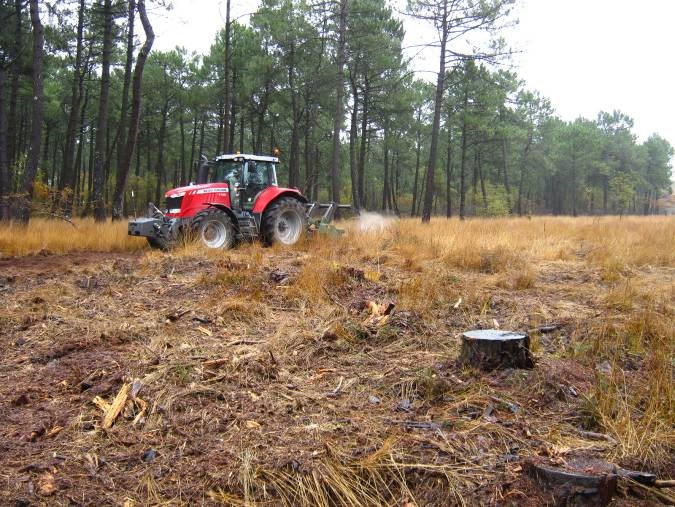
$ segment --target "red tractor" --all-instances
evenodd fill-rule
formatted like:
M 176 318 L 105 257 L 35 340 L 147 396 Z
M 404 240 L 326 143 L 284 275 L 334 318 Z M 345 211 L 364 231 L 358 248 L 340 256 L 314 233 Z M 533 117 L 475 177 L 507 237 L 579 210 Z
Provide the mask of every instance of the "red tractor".
M 286 245 L 292 245 L 299 241 L 308 230 L 331 231 L 329 224 L 337 208 L 350 207 L 333 204 L 310 204 L 297 188 L 280 188 L 277 183 L 276 166 L 279 162 L 278 157 L 241 154 L 231 154 L 218 156 L 213 162 L 208 162 L 205 157 L 199 168 L 196 184 L 170 190 L 165 193 L 166 205 L 163 211 L 150 202 L 148 217 L 132 219 L 128 225 L 128 235 L 145 237 L 152 248 L 169 249 L 185 236 L 199 238 L 206 247 L 224 249 L 232 248 L 238 240 L 261 240 L 268 245 L 276 242 Z M 311 218 L 316 210 L 325 210 L 321 218 Z

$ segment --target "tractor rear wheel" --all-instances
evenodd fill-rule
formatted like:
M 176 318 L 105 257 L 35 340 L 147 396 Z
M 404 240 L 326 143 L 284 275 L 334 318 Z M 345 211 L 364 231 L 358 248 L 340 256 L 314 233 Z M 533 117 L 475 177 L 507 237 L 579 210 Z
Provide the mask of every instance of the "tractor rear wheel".
M 262 237 L 265 244 L 270 245 L 276 242 L 285 245 L 292 245 L 298 242 L 302 238 L 306 231 L 307 227 L 307 217 L 304 205 L 297 199 L 290 197 L 282 197 L 268 206 L 263 215 L 262 220 Z
M 234 246 L 236 236 L 234 226 L 230 217 L 227 213 L 215 208 L 208 208 L 196 214 L 192 221 L 192 231 L 195 237 L 199 239 L 203 245 L 209 248 L 222 249 L 228 249 Z

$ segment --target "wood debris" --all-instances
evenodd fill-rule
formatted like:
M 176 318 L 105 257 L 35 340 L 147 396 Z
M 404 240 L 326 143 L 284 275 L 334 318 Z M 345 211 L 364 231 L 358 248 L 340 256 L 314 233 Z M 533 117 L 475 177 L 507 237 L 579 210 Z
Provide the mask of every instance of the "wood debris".
M 363 325 L 368 328 L 375 328 L 384 326 L 388 321 L 392 312 L 395 307 L 394 303 L 387 303 L 379 304 L 373 301 L 368 301 L 366 304 L 366 308 L 370 315 L 363 321 Z
M 197 330 L 209 337 L 213 335 L 212 331 L 211 331 L 206 328 L 202 326 L 200 326 L 196 328 L 198 329 Z
M 51 438 L 54 437 L 60 433 L 64 428 L 61 426 L 54 426 L 46 435 L 47 438 Z
M 131 389 L 131 383 L 124 383 L 123 385 L 112 402 L 108 407 L 104 415 L 102 426 L 105 429 L 111 428 L 115 421 L 123 409 L 125 405 Z M 100 409 L 100 405 L 94 401 L 94 402 Z
M 45 496 L 50 496 L 54 494 L 57 490 L 57 489 L 54 477 L 51 473 L 46 472 L 39 476 L 38 485 L 38 491 L 40 495 Z

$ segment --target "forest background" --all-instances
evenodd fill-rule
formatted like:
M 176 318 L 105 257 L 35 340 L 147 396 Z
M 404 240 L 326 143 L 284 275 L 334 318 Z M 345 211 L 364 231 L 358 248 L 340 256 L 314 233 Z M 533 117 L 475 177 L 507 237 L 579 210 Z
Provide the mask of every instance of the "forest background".
M 619 110 L 601 111 L 594 117 L 566 121 L 557 116 L 549 99 L 529 88 L 513 69 L 514 48 L 507 44 L 503 36 L 516 21 L 514 1 L 415 0 L 401 5 L 372 0 L 297 1 L 264 0 L 244 20 L 230 12 L 229 1 L 225 3 L 225 22 L 205 55 L 181 47 L 157 51 L 152 19 L 160 12 L 172 15 L 166 2 L 135 0 L 61 0 L 52 2 L 0 0 L 0 218 L 28 220 L 30 214 L 95 215 L 98 220 L 143 212 L 148 201 L 162 203 L 164 190 L 194 181 L 199 158 L 227 152 L 269 153 L 274 146 L 281 149 L 280 183 L 301 188 L 311 200 L 350 202 L 357 208 L 413 215 L 486 216 L 537 214 L 654 214 L 664 211 L 660 199 L 670 194 L 672 145 L 657 133 L 641 140 L 634 132 L 634 119 Z M 431 34 L 419 50 L 434 56 L 435 72 L 420 72 L 415 61 L 421 55 L 405 43 L 404 20 L 414 20 Z

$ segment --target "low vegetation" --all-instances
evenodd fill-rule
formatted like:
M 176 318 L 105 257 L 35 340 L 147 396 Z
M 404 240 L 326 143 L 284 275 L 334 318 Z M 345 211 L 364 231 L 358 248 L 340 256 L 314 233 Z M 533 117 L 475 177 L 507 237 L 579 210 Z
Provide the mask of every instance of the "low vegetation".
M 54 219 L 33 219 L 28 229 L 17 223 L 6 223 L 0 225 L 0 258 L 40 254 L 62 254 L 70 252 L 129 252 L 138 251 L 146 248 L 145 241 L 127 236 L 127 222 L 116 222 L 101 224 L 96 224 L 93 219 L 76 219 L 69 221 Z
M 137 505 L 155 503 L 250 505 L 412 505 L 542 503 L 548 501 L 522 472 L 526 460 L 540 456 L 561 463 L 576 457 L 597 458 L 672 479 L 675 454 L 673 368 L 675 325 L 675 221 L 663 217 L 434 220 L 426 227 L 413 220 L 370 221 L 371 228 L 360 231 L 357 220 L 343 223 L 349 232 L 340 238 L 314 237 L 291 250 L 248 243 L 228 252 L 205 251 L 192 244 L 167 253 L 146 250 L 142 241 L 124 237 L 125 223 L 105 226 L 96 241 L 83 235 L 90 222 L 32 222 L 28 230 L 0 228 L 0 325 L 4 331 L 0 340 L 0 464 L 6 477 L 0 503 L 83 501 L 82 490 L 102 503 Z M 475 371 L 456 364 L 462 330 L 497 327 L 529 332 L 537 366 L 531 370 Z M 671 500 L 665 489 L 658 493 L 626 483 L 621 491 L 627 506 Z M 388 317 L 377 313 L 388 304 L 396 305 Z M 119 411 L 105 428 L 118 399 Z

